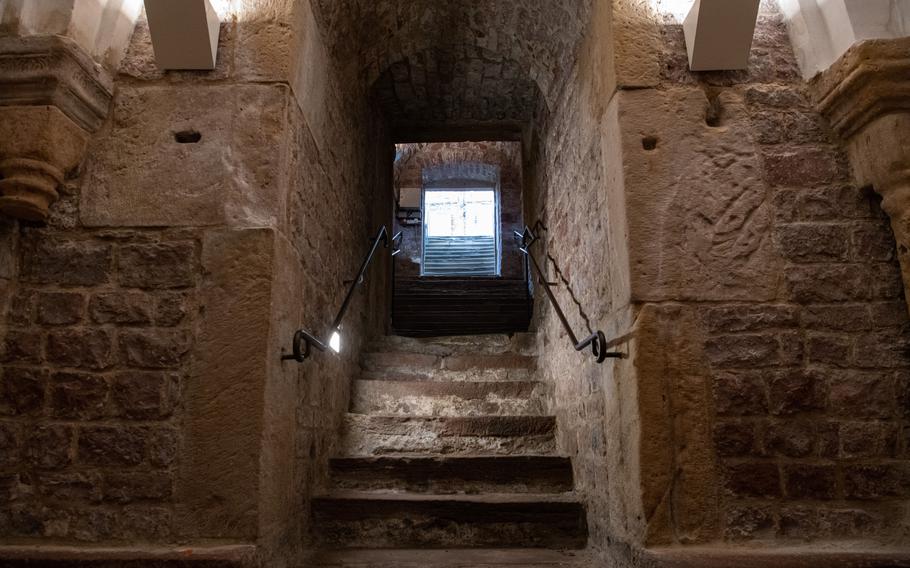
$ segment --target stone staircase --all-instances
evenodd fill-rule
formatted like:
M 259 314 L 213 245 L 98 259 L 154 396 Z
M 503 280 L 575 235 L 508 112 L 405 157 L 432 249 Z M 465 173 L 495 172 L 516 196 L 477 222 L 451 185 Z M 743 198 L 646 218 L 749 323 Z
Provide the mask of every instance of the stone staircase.
M 313 527 L 321 551 L 314 565 L 372 567 L 415 566 L 577 566 L 587 538 L 585 509 L 574 495 L 571 460 L 555 455 L 555 419 L 545 414 L 545 385 L 533 380 L 535 357 L 530 354 L 531 337 L 525 334 L 416 339 L 391 336 L 364 355 L 362 377 L 353 385 L 352 404 L 342 432 L 342 455 L 330 461 L 331 490 L 313 500 Z

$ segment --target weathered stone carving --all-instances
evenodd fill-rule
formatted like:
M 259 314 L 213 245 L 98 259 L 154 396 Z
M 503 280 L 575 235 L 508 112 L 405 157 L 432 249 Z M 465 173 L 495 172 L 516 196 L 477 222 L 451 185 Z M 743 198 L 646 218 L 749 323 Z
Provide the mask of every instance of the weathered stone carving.
M 49 208 L 58 198 L 57 188 L 63 183 L 66 173 L 76 167 L 83 157 L 89 134 L 66 116 L 56 106 L 0 106 L 0 201 L 0 211 L 12 217 L 34 221 L 42 221 L 47 217 Z
M 0 37 L 0 106 L 33 106 L 54 105 L 82 128 L 91 132 L 96 131 L 107 116 L 113 90 L 113 80 L 102 67 L 94 62 L 73 40 L 60 36 Z
M 891 40 L 872 40 L 857 44 L 827 71 L 812 82 L 820 111 L 829 119 L 836 131 L 847 143 L 854 172 L 860 183 L 873 186 L 883 198 L 882 206 L 890 217 L 897 242 L 905 289 L 910 285 L 910 37 Z
M 98 129 L 108 113 L 113 87 L 111 77 L 71 40 L 57 36 L 22 37 L 0 38 L 0 176 L 0 212 L 16 218 L 38 221 L 47 218 L 49 206 L 58 199 L 57 188 L 63 183 L 66 173 L 76 167 L 82 159 L 89 134 Z

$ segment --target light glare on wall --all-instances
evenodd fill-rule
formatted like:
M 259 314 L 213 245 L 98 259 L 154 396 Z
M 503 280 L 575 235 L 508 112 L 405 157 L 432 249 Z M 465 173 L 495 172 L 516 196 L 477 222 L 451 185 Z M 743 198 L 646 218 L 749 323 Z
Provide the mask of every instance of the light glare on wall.
M 334 330 L 330 338 L 329 343 L 329 347 L 336 353 L 340 353 L 341 347 L 341 338 L 340 334 L 338 330 Z
M 677 23 L 682 23 L 693 6 L 694 0 L 649 0 L 649 4 L 654 12 L 659 15 L 671 17 Z

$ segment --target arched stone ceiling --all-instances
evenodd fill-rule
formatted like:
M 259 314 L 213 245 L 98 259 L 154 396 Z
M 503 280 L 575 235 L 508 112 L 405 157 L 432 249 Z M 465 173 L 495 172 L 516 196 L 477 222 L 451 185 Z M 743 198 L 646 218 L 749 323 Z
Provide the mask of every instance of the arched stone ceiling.
M 563 76 L 571 67 L 591 10 L 591 0 L 310 0 L 329 47 L 341 61 L 352 62 L 368 85 L 372 86 L 385 112 L 395 123 L 414 124 L 476 122 L 528 121 L 542 99 L 551 105 L 559 94 Z

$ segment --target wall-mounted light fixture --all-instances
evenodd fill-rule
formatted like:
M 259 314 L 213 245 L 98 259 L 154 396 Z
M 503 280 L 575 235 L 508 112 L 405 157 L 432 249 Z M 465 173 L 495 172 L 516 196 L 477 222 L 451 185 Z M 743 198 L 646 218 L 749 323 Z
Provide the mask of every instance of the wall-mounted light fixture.
M 179 70 L 210 70 L 215 68 L 220 27 L 219 18 L 209 0 L 144 0 L 148 23 L 157 65 L 162 69 Z

